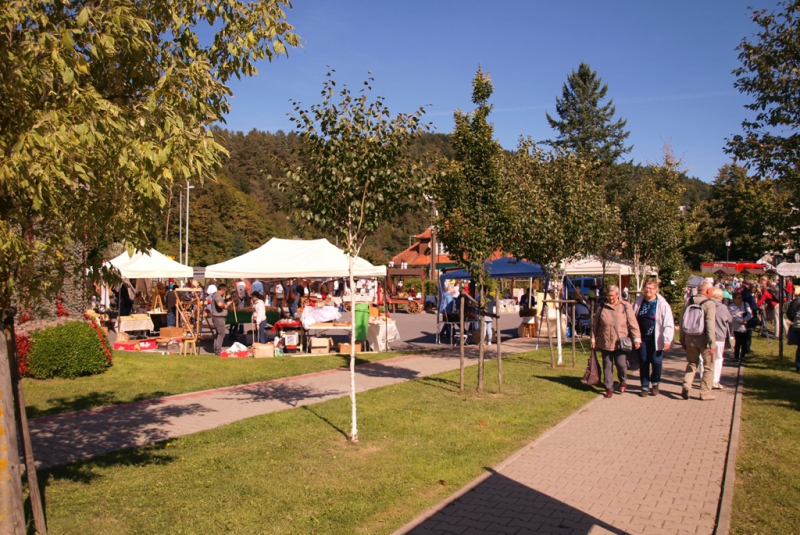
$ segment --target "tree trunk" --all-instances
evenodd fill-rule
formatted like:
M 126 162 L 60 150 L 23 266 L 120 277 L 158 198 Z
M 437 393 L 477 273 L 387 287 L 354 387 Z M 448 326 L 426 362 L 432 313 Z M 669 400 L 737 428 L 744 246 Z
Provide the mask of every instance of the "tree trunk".
M 495 320 L 496 330 L 497 357 L 498 369 L 498 392 L 502 393 L 502 364 L 501 341 L 501 329 L 499 315 L 499 304 L 498 306 L 500 296 L 499 292 L 496 292 L 495 304 L 495 312 L 498 316 Z
M 459 298 L 460 302 L 459 305 L 460 313 L 459 311 L 460 319 L 460 339 L 461 337 L 460 346 L 460 390 L 463 394 L 465 387 L 465 349 L 464 344 L 465 322 L 465 306 L 466 300 L 464 296 L 460 294 Z
M 168 233 L 169 235 L 169 226 L 170 222 L 171 210 L 173 195 L 171 187 L 170 189 L 167 201 L 167 209 L 165 229 L 165 242 L 167 242 L 169 238 Z
M 479 332 L 480 336 L 479 347 L 479 357 L 478 380 L 478 386 L 477 390 L 479 394 L 483 392 L 484 372 L 485 341 L 484 330 L 484 320 L 483 316 L 479 316 L 480 319 L 479 324 Z M 485 290 L 482 279 L 479 286 L 480 298 L 480 307 L 485 310 L 485 296 L 484 294 Z
M 9 350 L 4 332 L 0 329 L 0 401 L 2 405 L 2 419 L 0 427 L 3 432 L 0 436 L 0 471 L 0 532 L 15 535 L 22 535 L 26 534 L 25 523 L 25 516 L 23 507 L 22 470 L 18 448 L 17 427 L 15 419 L 15 407 L 10 367 Z
M 557 347 L 557 365 L 563 365 L 562 331 L 561 326 L 561 320 L 562 316 L 561 307 L 561 302 L 556 302 L 556 325 Z M 557 301 L 561 301 L 561 291 L 560 284 L 556 284 L 556 288 L 558 292 L 553 291 Z
M 354 257 L 350 254 L 348 255 L 349 263 L 349 274 L 351 298 L 351 328 L 350 359 L 350 387 L 351 409 L 351 427 L 350 440 L 354 443 L 358 443 L 357 414 L 355 380 L 355 358 L 356 328 L 356 306 L 354 276 Z

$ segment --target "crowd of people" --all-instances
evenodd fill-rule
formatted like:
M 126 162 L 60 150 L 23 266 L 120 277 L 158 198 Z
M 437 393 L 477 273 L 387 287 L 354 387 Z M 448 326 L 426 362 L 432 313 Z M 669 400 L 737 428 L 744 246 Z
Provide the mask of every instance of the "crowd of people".
M 733 349 L 732 358 L 738 362 L 750 353 L 753 331 L 760 326 L 767 330 L 767 322 L 779 322 L 778 307 L 783 302 L 790 325 L 789 343 L 800 344 L 800 291 L 787 278 L 782 296 L 777 282 L 765 276 L 758 280 L 748 281 L 734 277 L 727 280 L 704 280 L 695 288 L 688 288 L 681 317 L 680 342 L 686 351 L 687 362 L 681 395 L 689 400 L 692 382 L 699 372 L 701 379 L 700 400 L 714 400 L 713 391 L 724 388 L 720 383 L 726 348 Z M 658 291 L 658 280 L 650 279 L 632 305 L 622 298 L 619 287 L 612 285 L 608 287 L 595 315 L 591 331 L 591 347 L 601 351 L 605 397 L 610 398 L 614 393 L 613 368 L 617 369 L 618 393 L 624 393 L 628 388 L 628 365 L 633 358 L 640 367 L 641 397 L 658 395 L 663 362 L 663 353 L 670 348 L 674 340 L 676 329 L 670 304 Z M 800 345 L 795 356 L 796 368 L 800 374 Z

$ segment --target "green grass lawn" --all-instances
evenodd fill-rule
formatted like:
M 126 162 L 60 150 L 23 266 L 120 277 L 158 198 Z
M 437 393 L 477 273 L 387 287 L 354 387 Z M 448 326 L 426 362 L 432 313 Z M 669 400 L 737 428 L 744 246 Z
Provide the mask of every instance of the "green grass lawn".
M 145 448 L 111 454 L 40 473 L 51 534 L 98 534 L 169 533 L 173 534 L 262 533 L 389 533 L 453 492 L 588 402 L 600 392 L 579 383 L 584 367 L 549 369 L 549 352 L 542 351 L 504 357 L 504 392 L 497 395 L 496 363 L 487 362 L 486 393 L 475 394 L 476 366 L 467 369 L 469 393 L 458 393 L 458 370 L 358 394 L 360 444 L 348 444 L 349 398 L 345 398 L 253 418 Z
M 778 362 L 776 341 L 772 341 L 772 356 L 765 340 L 757 337 L 753 344 L 754 356 L 748 359 L 744 373 L 744 389 L 741 419 L 741 432 L 738 448 L 731 534 L 743 535 L 800 534 L 800 375 L 795 372 L 794 362 L 795 346 L 785 346 L 784 364 Z
M 164 355 L 152 353 L 136 353 L 114 351 L 113 366 L 102 374 L 74 379 L 53 379 L 47 380 L 23 379 L 27 416 L 33 418 L 58 413 L 123 403 L 170 395 L 280 378 L 326 370 L 349 365 L 349 356 L 331 354 L 306 357 L 281 357 L 262 359 L 224 359 L 211 355 Z M 402 353 L 359 353 L 357 363 L 361 363 L 395 357 Z

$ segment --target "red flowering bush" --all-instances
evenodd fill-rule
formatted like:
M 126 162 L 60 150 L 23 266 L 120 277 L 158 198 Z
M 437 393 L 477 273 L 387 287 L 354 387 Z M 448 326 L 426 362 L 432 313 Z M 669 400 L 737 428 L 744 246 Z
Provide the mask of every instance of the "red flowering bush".
M 27 358 L 31 343 L 31 339 L 30 335 L 25 335 L 19 334 L 15 336 L 15 341 L 17 353 L 17 357 L 20 375 L 27 376 L 29 372 L 28 367 L 28 360 Z

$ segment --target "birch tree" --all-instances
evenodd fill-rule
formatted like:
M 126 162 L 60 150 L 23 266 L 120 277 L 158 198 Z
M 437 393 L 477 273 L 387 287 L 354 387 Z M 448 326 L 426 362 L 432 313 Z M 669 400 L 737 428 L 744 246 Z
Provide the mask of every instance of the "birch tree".
M 631 185 L 628 194 L 622 201 L 622 228 L 625 246 L 623 250 L 624 256 L 633 263 L 637 291 L 641 291 L 645 281 L 644 270 L 648 267 L 654 267 L 666 260 L 680 247 L 682 239 L 682 228 L 680 210 L 680 201 L 683 189 L 679 181 L 680 171 L 680 161 L 674 157 L 669 147 L 665 147 L 663 161 L 659 164 L 650 164 L 643 177 Z
M 517 151 L 509 161 L 507 177 L 509 189 L 516 192 L 512 200 L 512 229 L 506 241 L 505 250 L 516 256 L 541 265 L 555 288 L 554 294 L 558 295 L 562 274 L 560 266 L 581 254 L 591 252 L 598 242 L 608 239 L 604 234 L 606 221 L 612 218 L 611 210 L 598 193 L 601 189 L 595 179 L 595 166 L 561 150 L 545 153 L 529 138 L 521 140 Z M 557 325 L 558 364 L 563 363 L 559 314 Z
M 370 102 L 369 95 L 373 78 L 369 78 L 356 96 L 347 87 L 337 90 L 332 69 L 327 76 L 322 93 L 322 102 L 303 110 L 299 102 L 293 102 L 295 112 L 290 115 L 300 133 L 303 143 L 300 151 L 306 165 L 287 168 L 282 184 L 290 195 L 292 208 L 303 221 L 324 233 L 335 236 L 348 255 L 350 288 L 355 289 L 353 268 L 366 239 L 380 224 L 405 211 L 420 193 L 425 181 L 424 167 L 407 160 L 405 149 L 417 134 L 429 128 L 420 121 L 425 111 L 423 107 L 412 113 L 392 117 L 381 96 Z M 351 423 L 350 441 L 358 442 L 357 412 L 355 384 L 355 327 L 351 332 L 350 377 Z M 355 318 L 355 291 L 351 291 L 351 309 Z
M 438 237 L 456 262 L 470 274 L 481 296 L 480 307 L 485 310 L 486 302 L 485 290 L 488 277 L 484 263 L 496 251 L 502 248 L 502 240 L 507 228 L 506 210 L 500 176 L 502 148 L 494 138 L 493 126 L 487 119 L 493 107 L 488 102 L 494 90 L 489 73 L 484 73 L 480 66 L 473 80 L 472 102 L 476 105 L 476 109 L 468 114 L 456 109 L 454 114 L 455 128 L 451 138 L 455 156 L 454 160 L 445 164 L 433 182 L 433 190 L 439 215 L 436 222 Z M 479 346 L 478 393 L 483 391 L 485 339 L 481 336 Z

